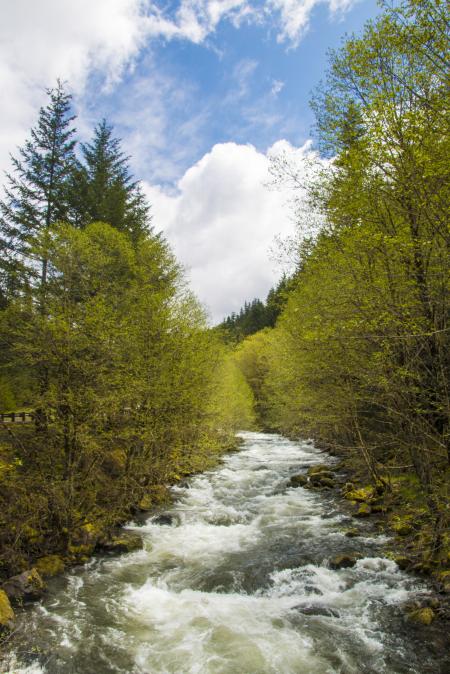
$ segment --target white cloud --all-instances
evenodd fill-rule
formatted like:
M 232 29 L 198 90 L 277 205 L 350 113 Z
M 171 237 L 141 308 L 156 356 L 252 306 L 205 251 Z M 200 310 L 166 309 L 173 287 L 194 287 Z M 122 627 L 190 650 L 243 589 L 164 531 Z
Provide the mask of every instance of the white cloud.
M 301 172 L 302 160 L 311 155 L 310 144 L 295 149 L 286 141 L 279 141 L 265 154 L 258 152 L 253 146 L 231 143 L 217 144 L 183 175 L 178 184 L 178 192 L 174 197 L 157 186 L 146 185 L 148 197 L 153 206 L 154 224 L 157 229 L 162 229 L 174 248 L 177 257 L 188 269 L 193 290 L 209 308 L 215 322 L 234 310 L 239 310 L 245 300 L 255 297 L 264 298 L 281 273 L 271 261 L 269 252 L 276 236 L 287 237 L 294 233 L 294 224 L 286 204 L 290 194 L 285 190 L 269 190 L 266 184 L 270 181 L 269 168 L 269 156 L 287 152 L 296 157 L 298 171 Z
M 177 38 L 186 39 L 198 44 L 202 43 L 208 35 L 214 32 L 220 22 L 225 19 L 229 19 L 237 27 L 243 19 L 251 15 L 253 11 L 250 3 L 246 0 L 181 0 L 173 18 L 164 14 L 156 2 L 149 2 L 147 24 L 148 35 L 164 37 L 168 39 Z
M 296 47 L 309 28 L 310 18 L 313 10 L 317 5 L 322 4 L 328 5 L 332 15 L 345 11 L 351 7 L 358 0 L 268 0 L 267 4 L 279 17 L 280 29 L 278 35 L 278 42 L 286 42 L 291 46 Z
M 276 80 L 272 82 L 271 93 L 275 98 L 281 92 L 285 85 L 284 81 Z
M 23 142 L 27 130 L 35 120 L 37 107 L 45 101 L 44 88 L 54 84 L 57 77 L 68 80 L 74 93 L 81 93 L 90 72 L 99 71 L 107 83 L 113 85 L 149 41 L 159 37 L 167 39 L 185 39 L 199 44 L 204 42 L 216 29 L 221 21 L 228 20 L 237 28 L 245 21 L 278 25 L 278 40 L 296 45 L 306 29 L 311 12 L 315 5 L 321 2 L 328 4 L 332 13 L 347 9 L 355 0 L 267 0 L 262 3 L 256 0 L 179 0 L 172 12 L 162 9 L 161 0 L 38 0 L 0 0 L 2 15 L 0 26 L 0 87 L 3 96 L 0 116 L 0 168 L 7 168 L 7 155 Z
M 74 2 L 65 2 L 61 0 L 40 0 L 36 2 L 28 0 L 0 0 L 2 7 L 2 20 L 0 24 L 0 88 L 2 92 L 2 107 L 0 115 L 0 155 L 5 169 L 7 155 L 23 142 L 25 133 L 36 117 L 36 108 L 45 101 L 45 88 L 54 84 L 58 77 L 69 80 L 71 89 L 78 92 L 82 90 L 88 76 L 93 69 L 101 71 L 106 81 L 112 83 L 119 78 L 125 66 L 138 52 L 146 37 L 142 0 L 78 0 Z

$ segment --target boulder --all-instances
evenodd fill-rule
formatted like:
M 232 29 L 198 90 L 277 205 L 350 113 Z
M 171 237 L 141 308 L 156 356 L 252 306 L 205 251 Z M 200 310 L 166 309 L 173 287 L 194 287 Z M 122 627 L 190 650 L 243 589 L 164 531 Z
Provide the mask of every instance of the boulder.
M 141 499 L 138 504 L 138 508 L 144 512 L 153 508 L 153 501 L 150 495 L 151 494 L 145 494 Z
M 404 570 L 408 568 L 412 565 L 412 561 L 408 558 L 404 556 L 394 556 L 394 561 L 401 570 Z
M 8 597 L 4 590 L 0 590 L 0 630 L 5 629 L 9 629 L 13 627 L 15 616 Z
M 328 470 L 327 471 L 323 470 L 325 471 L 318 472 L 311 474 L 310 479 L 310 480 L 314 482 L 314 481 L 326 479 L 334 479 L 334 474 L 333 472 Z
M 149 487 L 147 492 L 142 498 L 138 504 L 138 508 L 142 511 L 147 511 L 153 509 L 155 505 L 158 505 L 170 502 L 170 491 L 166 485 L 162 485 L 156 484 Z
M 65 565 L 63 560 L 60 556 L 56 555 L 49 555 L 38 559 L 36 563 L 36 568 L 41 577 L 43 578 L 56 576 L 64 571 Z
M 304 486 L 308 483 L 308 479 L 306 475 L 300 474 L 296 474 L 298 475 L 293 475 L 290 479 L 289 486 L 294 487 L 300 487 Z
M 335 480 L 328 477 L 322 477 L 319 483 L 322 487 L 329 489 L 331 489 L 335 487 Z
M 143 496 L 143 498 L 139 501 L 138 506 L 139 510 L 143 511 L 143 512 L 151 510 L 153 507 L 153 503 L 152 499 L 149 494 L 147 494 Z
M 412 533 L 413 529 L 412 525 L 408 522 L 403 520 L 399 520 L 391 522 L 391 527 L 394 532 L 399 536 L 406 536 Z
M 432 624 L 436 617 L 436 615 L 432 608 L 428 607 L 420 608 L 413 611 L 408 614 L 409 620 L 413 622 L 424 626 L 428 626 Z
M 333 569 L 349 568 L 354 567 L 356 563 L 361 557 L 361 555 L 352 553 L 345 554 L 339 555 L 330 560 L 330 568 Z
M 360 536 L 360 533 L 358 529 L 354 528 L 347 530 L 344 535 L 349 538 L 352 538 Z
M 45 584 L 36 568 L 32 568 L 10 578 L 3 584 L 2 588 L 7 595 L 9 599 L 16 602 L 21 601 L 36 600 L 41 598 L 45 591 Z
M 70 543 L 67 550 L 73 561 L 82 563 L 86 562 L 89 557 L 93 552 L 103 532 L 98 526 L 91 522 L 87 522 L 73 532 Z
M 345 491 L 344 495 L 346 499 L 353 501 L 364 503 L 371 499 L 373 496 L 373 487 L 368 487 L 366 488 L 354 489 Z
M 330 617 L 334 617 L 339 618 L 340 616 L 339 612 L 334 609 L 328 607 L 317 605 L 318 606 L 310 605 L 308 606 L 299 606 L 295 607 L 299 612 L 305 615 L 319 616 Z
M 162 525 L 166 525 L 170 526 L 175 522 L 176 518 L 172 515 L 168 513 L 164 513 L 152 518 L 152 522 L 153 524 Z
M 366 503 L 362 503 L 358 509 L 353 515 L 355 517 L 362 518 L 370 516 L 372 511 L 371 512 L 371 507 Z
M 125 553 L 143 549 L 143 541 L 141 537 L 138 533 L 122 530 L 111 533 L 110 536 L 102 538 L 99 542 L 98 547 L 103 550 L 118 553 Z
M 333 475 L 332 471 L 330 470 L 330 466 L 326 464 L 318 464 L 310 467 L 307 472 L 308 476 L 317 475 L 315 474 L 324 473 L 329 473 Z

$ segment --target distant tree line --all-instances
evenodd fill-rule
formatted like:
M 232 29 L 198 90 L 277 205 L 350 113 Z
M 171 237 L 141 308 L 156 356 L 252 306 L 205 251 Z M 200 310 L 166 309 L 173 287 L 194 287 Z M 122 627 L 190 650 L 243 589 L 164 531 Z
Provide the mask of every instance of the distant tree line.
M 277 319 L 283 308 L 287 299 L 289 288 L 294 284 L 294 277 L 289 277 L 284 275 L 276 286 L 270 290 L 265 301 L 256 298 L 249 302 L 245 302 L 238 314 L 234 312 L 223 320 L 217 327 L 227 341 L 232 342 L 238 342 L 251 335 L 267 327 L 274 327 Z

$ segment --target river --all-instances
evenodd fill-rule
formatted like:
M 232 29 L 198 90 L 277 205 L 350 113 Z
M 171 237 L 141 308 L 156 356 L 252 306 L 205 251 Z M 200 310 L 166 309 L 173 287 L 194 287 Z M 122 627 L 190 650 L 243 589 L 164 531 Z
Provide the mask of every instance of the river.
M 221 465 L 174 489 L 176 499 L 163 518 L 153 514 L 144 522 L 128 525 L 140 531 L 146 544 L 144 550 L 114 557 L 98 557 L 52 581 L 45 600 L 19 614 L 19 627 L 6 671 L 15 674 L 433 674 L 450 671 L 450 659 L 444 659 L 438 627 L 416 627 L 406 622 L 400 605 L 418 593 L 427 593 L 427 587 L 398 569 L 394 562 L 382 556 L 383 538 L 374 533 L 373 525 L 351 518 L 335 494 L 288 487 L 289 477 L 315 463 L 334 462 L 308 442 L 293 442 L 276 435 L 245 433 L 242 451 L 226 455 Z M 352 569 L 330 570 L 329 561 L 336 553 L 361 551 L 364 555 Z M 345 530 L 357 526 L 362 536 L 347 539 Z

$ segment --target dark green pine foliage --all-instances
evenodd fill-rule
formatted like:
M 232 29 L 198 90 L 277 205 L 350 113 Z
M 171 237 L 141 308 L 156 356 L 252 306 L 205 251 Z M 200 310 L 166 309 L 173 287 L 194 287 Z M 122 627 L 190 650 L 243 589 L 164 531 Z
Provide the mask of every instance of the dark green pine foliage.
M 58 80 L 56 87 L 48 90 L 49 103 L 40 109 L 38 121 L 25 144 L 19 151 L 19 157 L 12 157 L 12 172 L 7 174 L 6 195 L 0 206 L 0 245 L 2 256 L 0 267 L 0 293 L 3 305 L 22 283 L 25 277 L 38 275 L 36 260 L 30 260 L 30 251 L 34 244 L 37 236 L 57 222 L 67 220 L 69 211 L 69 184 L 76 161 L 74 151 L 75 145 L 73 121 L 74 117 L 70 115 L 71 97 L 65 90 L 63 83 Z M 47 259 L 43 251 L 39 263 L 40 282 L 45 285 L 47 273 Z
M 238 314 L 234 312 L 223 321 L 218 327 L 219 330 L 223 335 L 226 341 L 238 342 L 255 333 L 267 327 L 274 327 L 279 316 L 285 305 L 288 293 L 292 288 L 295 282 L 295 277 L 288 277 L 284 275 L 276 286 L 269 291 L 266 302 L 256 299 L 251 302 L 246 302 Z
M 84 227 L 93 222 L 102 221 L 129 235 L 134 242 L 138 241 L 142 234 L 149 232 L 150 218 L 148 205 L 138 182 L 133 180 L 128 164 L 129 157 L 125 156 L 121 150 L 119 139 L 113 137 L 113 128 L 104 120 L 96 127 L 91 143 L 82 144 L 82 160 L 74 176 L 74 183 L 72 193 L 72 220 L 78 227 Z

